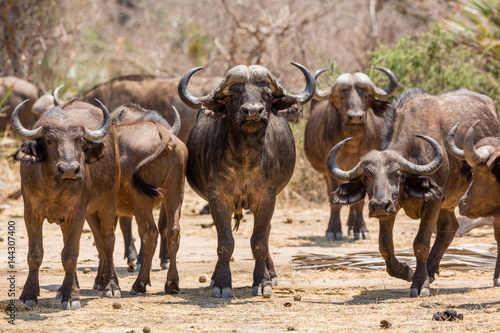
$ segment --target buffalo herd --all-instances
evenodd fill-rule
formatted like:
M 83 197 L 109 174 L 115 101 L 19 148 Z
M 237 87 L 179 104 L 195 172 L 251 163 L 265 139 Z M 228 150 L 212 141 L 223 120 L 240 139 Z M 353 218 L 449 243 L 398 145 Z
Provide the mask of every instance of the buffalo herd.
M 418 88 L 409 89 L 392 102 L 388 100 L 396 91 L 399 81 L 389 69 L 378 67 L 390 80 L 387 88 L 380 88 L 365 73 L 341 74 L 329 88 L 316 89 L 316 78 L 326 70 L 318 70 L 314 75 L 303 65 L 292 63 L 305 76 L 305 88 L 298 94 L 290 94 L 265 67 L 257 65 L 232 67 L 224 77 L 203 78 L 195 75 L 202 67 L 192 68 L 180 78 L 168 79 L 139 75 L 116 78 L 93 88 L 79 97 L 60 101 L 57 90 L 51 95 L 42 95 L 27 82 L 11 77 L 0 77 L 0 96 L 10 94 L 8 111 L 13 132 L 24 141 L 10 157 L 20 163 L 21 188 L 29 247 L 28 256 L 29 273 L 20 298 L 28 307 L 36 306 L 39 293 L 39 269 L 43 259 L 42 225 L 45 219 L 60 226 L 64 243 L 61 257 L 65 275 L 57 294 L 64 310 L 81 308 L 76 270 L 81 235 L 85 219 L 91 228 L 99 256 L 99 264 L 94 286 L 106 297 L 121 297 L 121 292 L 113 261 L 116 225 L 120 224 L 124 235 L 126 256 L 130 270 L 140 270 L 129 294 L 145 293 L 150 281 L 151 262 L 160 236 L 161 269 L 168 269 L 164 290 L 168 294 L 178 293 L 180 284 L 176 261 L 180 238 L 180 219 L 186 179 L 193 190 L 208 203 L 217 234 L 217 260 L 211 279 L 211 296 L 226 298 L 233 297 L 230 262 L 235 246 L 233 235 L 247 210 L 255 217 L 250 241 L 254 261 L 252 294 L 268 297 L 279 280 L 269 249 L 269 238 L 276 197 L 286 186 L 293 174 L 296 157 L 294 137 L 288 122 L 302 115 L 303 105 L 311 101 L 304 139 L 304 150 L 313 168 L 325 178 L 331 212 L 325 237 L 333 241 L 343 239 L 339 211 L 343 205 L 349 205 L 348 234 L 356 240 L 371 238 L 362 216 L 365 205 L 369 216 L 379 220 L 379 249 L 389 275 L 411 282 L 410 297 L 428 296 L 440 263 L 458 228 L 455 210 L 471 218 L 495 216 L 494 235 L 500 250 L 500 138 L 500 115 L 496 104 L 490 97 L 464 89 L 432 95 Z M 394 256 L 393 227 L 400 208 L 411 218 L 421 220 L 413 245 L 416 262 L 415 271 Z M 142 250 L 137 254 L 131 232 L 132 216 L 137 221 Z M 494 286 L 500 286 L 500 251 L 494 274 Z M 158 223 L 153 218 L 153 208 L 160 208 Z M 490 196 L 483 195 L 485 187 L 489 189 Z M 0 123 L 4 131 L 8 124 Z

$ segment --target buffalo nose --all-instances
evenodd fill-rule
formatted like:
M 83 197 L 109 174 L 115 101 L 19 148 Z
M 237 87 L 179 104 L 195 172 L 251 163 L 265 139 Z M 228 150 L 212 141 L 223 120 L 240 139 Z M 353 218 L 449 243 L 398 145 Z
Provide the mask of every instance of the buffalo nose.
M 247 103 L 242 106 L 242 111 L 247 114 L 251 116 L 253 115 L 257 115 L 263 112 L 264 111 L 264 107 L 262 104 L 258 103 Z
M 351 124 L 363 124 L 364 122 L 364 117 L 365 113 L 361 110 L 357 110 L 359 111 L 352 111 L 348 113 L 348 123 Z
M 370 200 L 369 205 L 369 209 L 370 215 L 375 215 L 375 216 L 380 214 L 384 215 L 388 213 L 391 213 L 391 209 L 392 203 L 390 200 Z
M 62 174 L 61 179 L 76 179 L 78 174 L 79 174 L 80 168 L 80 167 L 79 163 L 75 162 L 69 162 L 71 163 L 64 162 L 59 162 L 57 165 L 57 170 Z

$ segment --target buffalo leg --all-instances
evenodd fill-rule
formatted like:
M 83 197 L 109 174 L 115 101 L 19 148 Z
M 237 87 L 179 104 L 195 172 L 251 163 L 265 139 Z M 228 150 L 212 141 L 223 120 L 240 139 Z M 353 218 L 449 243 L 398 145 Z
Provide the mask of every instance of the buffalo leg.
M 124 256 L 127 260 L 128 270 L 129 272 L 133 272 L 138 264 L 138 256 L 136 248 L 133 240 L 132 227 L 132 216 L 119 216 L 119 222 L 120 228 L 122 232 L 124 243 Z
M 130 292 L 133 295 L 146 292 L 146 284 L 151 286 L 150 277 L 151 264 L 157 244 L 158 232 L 152 212 L 152 204 L 148 205 L 140 202 L 134 206 L 134 213 L 137 223 L 141 240 L 141 250 L 143 253 L 143 261 L 140 267 L 138 276 Z
M 266 262 L 266 266 L 269 273 L 270 278 L 273 286 L 277 286 L 278 284 L 278 279 L 274 264 L 274 263 L 271 257 L 271 255 L 269 252 Z
M 101 239 L 101 235 L 100 226 L 98 220 L 94 217 L 87 215 L 87 223 L 88 223 L 93 235 L 96 248 L 98 252 L 98 256 L 99 260 L 97 274 L 94 282 L 93 289 L 100 291 L 104 290 L 103 273 L 104 275 L 103 269 L 102 254 Z M 119 217 L 115 217 L 115 226 L 116 228 L 116 223 Z
M 353 235 L 355 240 L 365 239 L 368 240 L 370 239 L 370 235 L 365 223 L 363 216 L 363 211 L 365 200 L 364 199 L 360 201 L 351 205 L 350 206 L 349 216 L 348 221 L 348 234 L 349 236 Z
M 430 296 L 430 283 L 427 268 L 427 262 L 430 250 L 430 241 L 438 219 L 440 214 L 440 200 L 432 200 L 424 203 L 418 232 L 413 244 L 415 259 L 416 257 L 416 268 L 413 277 L 410 292 L 410 297 L 426 296 Z M 438 255 L 438 251 L 442 251 L 438 247 L 435 254 Z
M 274 210 L 275 200 L 275 196 L 271 195 L 261 201 L 254 213 L 254 227 L 251 239 L 251 245 L 252 251 L 255 261 L 255 266 L 253 276 L 254 279 L 252 292 L 254 296 L 261 295 L 272 296 L 272 285 L 270 275 L 267 266 L 269 255 L 269 237 L 271 225 L 270 224 Z
M 164 288 L 166 294 L 174 294 L 179 293 L 179 278 L 176 259 L 180 243 L 180 218 L 184 187 L 184 182 L 181 176 L 176 185 L 172 180 L 171 186 L 176 188 L 171 193 L 176 193 L 173 197 L 165 198 L 162 205 L 160 213 L 160 218 L 162 215 L 162 211 L 167 224 L 166 228 L 162 228 L 161 233 L 161 238 L 166 240 L 166 244 L 168 248 L 167 254 L 170 254 L 170 263 L 168 269 L 166 282 Z
M 167 230 L 168 223 L 167 216 L 165 212 L 164 204 L 161 204 L 159 219 L 158 223 L 158 227 L 160 234 L 160 249 L 159 253 L 160 261 L 160 265 L 162 270 L 168 270 L 170 263 L 170 256 L 168 248 L 167 234 Z
M 81 307 L 79 295 L 78 283 L 76 277 L 77 260 L 78 260 L 80 240 L 82 230 L 85 219 L 83 217 L 77 218 L 71 221 L 65 221 L 60 225 L 63 236 L 64 246 L 61 255 L 62 262 L 65 272 L 65 276 L 61 287 L 58 292 L 58 295 L 61 299 L 62 308 L 66 310 L 71 309 L 78 309 Z
M 497 257 L 495 269 L 494 274 L 494 286 L 496 287 L 500 287 L 500 215 L 496 215 L 493 223 L 494 233 L 495 239 L 497 243 Z
M 98 245 L 99 257 L 100 261 L 99 266 L 102 267 L 102 278 L 103 296 L 108 297 L 114 297 L 116 298 L 121 296 L 120 290 L 113 261 L 113 253 L 115 240 L 114 229 L 114 210 L 108 209 L 110 211 L 97 212 L 87 215 L 87 220 L 92 229 L 96 231 L 99 235 L 96 239 L 96 245 Z
M 334 205 L 330 204 L 331 212 L 329 221 L 326 233 L 326 238 L 330 240 L 342 240 L 342 234 L 340 217 L 340 213 L 341 205 Z M 329 198 L 333 191 L 337 188 L 336 184 L 334 180 L 331 176 L 324 176 L 327 186 L 327 194 Z
M 386 263 L 387 272 L 391 276 L 402 279 L 408 281 L 412 281 L 413 272 L 411 268 L 405 263 L 400 263 L 396 257 L 394 252 L 393 237 L 393 228 L 396 216 L 385 219 L 379 219 L 379 250 Z
M 232 286 L 230 266 L 230 259 L 233 253 L 235 244 L 231 228 L 231 210 L 225 202 L 221 201 L 220 197 L 214 196 L 209 199 L 210 211 L 216 227 L 218 242 L 217 252 L 218 256 L 218 260 L 211 279 L 212 293 L 212 297 L 219 297 L 228 298 L 232 296 Z
M 430 284 L 435 280 L 435 274 L 439 274 L 439 264 L 446 250 L 451 243 L 458 229 L 459 225 L 454 212 L 445 209 L 441 210 L 438 218 L 436 227 L 437 231 L 437 235 L 427 261 L 427 268 Z
M 27 255 L 29 270 L 28 277 L 24 285 L 20 300 L 24 302 L 27 306 L 32 307 L 36 306 L 40 292 L 39 283 L 39 268 L 42 262 L 44 253 L 43 246 L 42 228 L 44 219 L 39 217 L 35 217 L 31 210 L 26 206 L 28 206 L 25 202 L 25 209 L 24 213 L 25 217 L 25 222 L 29 244 L 28 251 L 28 257 Z

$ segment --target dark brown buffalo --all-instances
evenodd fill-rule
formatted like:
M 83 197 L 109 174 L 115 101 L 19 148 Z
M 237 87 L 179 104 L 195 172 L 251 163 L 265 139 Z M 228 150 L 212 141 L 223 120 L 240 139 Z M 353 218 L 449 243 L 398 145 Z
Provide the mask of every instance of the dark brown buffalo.
M 29 242 L 28 256 L 29 274 L 20 298 L 25 304 L 31 307 L 36 305 L 39 292 L 38 272 L 43 258 L 43 249 L 42 226 L 45 219 L 60 226 L 63 234 L 64 245 L 61 256 L 65 274 L 64 280 L 57 296 L 62 298 L 62 309 L 80 309 L 79 288 L 76 271 L 81 232 L 86 218 L 97 239 L 96 243 L 102 263 L 102 283 L 105 297 L 120 297 L 120 290 L 113 263 L 114 235 L 114 222 L 117 196 L 120 184 L 120 166 L 117 135 L 111 127 L 110 117 L 106 108 L 100 109 L 87 103 L 72 100 L 66 104 L 49 110 L 36 123 L 33 130 L 26 129 L 20 124 L 18 114 L 22 104 L 16 107 L 12 116 L 12 128 L 19 137 L 26 140 L 11 156 L 15 161 L 20 161 L 21 187 L 24 203 L 24 216 Z
M 360 72 L 353 74 L 345 73 L 339 76 L 331 87 L 323 90 L 316 90 L 314 99 L 311 103 L 311 111 L 305 130 L 304 147 L 306 155 L 314 169 L 322 174 L 326 182 L 328 196 L 341 184 L 331 176 L 326 166 L 326 159 L 332 147 L 343 139 L 353 137 L 339 153 L 339 164 L 342 168 L 349 169 L 355 166 L 363 155 L 374 149 L 380 149 L 382 145 L 382 136 L 381 131 L 385 123 L 384 114 L 390 103 L 375 98 L 387 98 L 393 95 L 397 87 L 397 80 L 394 74 L 388 69 L 375 67 L 388 75 L 391 84 L 384 90 L 378 88 L 366 74 Z M 363 216 L 364 199 L 350 206 L 348 222 L 349 235 L 353 234 L 355 239 L 369 239 L 369 234 Z M 331 213 L 326 232 L 326 238 L 340 240 L 342 236 L 340 217 L 340 206 L 331 205 Z M 314 73 L 316 78 L 327 69 L 323 69 Z
M 172 107 L 173 106 L 178 110 L 182 123 L 182 127 L 177 135 L 186 144 L 189 133 L 196 121 L 197 112 L 184 105 L 178 96 L 177 89 L 179 78 L 164 79 L 153 76 L 145 75 L 133 75 L 116 78 L 96 86 L 83 94 L 80 98 L 93 103 L 94 99 L 96 98 L 103 102 L 109 109 L 113 109 L 127 103 L 134 103 L 139 105 L 143 108 L 157 111 L 166 119 L 169 124 L 173 124 L 175 116 Z M 222 78 L 206 78 L 201 77 L 193 79 L 191 90 L 196 94 L 203 95 L 207 94 L 215 88 Z
M 209 202 L 210 211 L 216 227 L 218 239 L 218 259 L 212 278 L 212 297 L 231 297 L 232 291 L 231 274 L 229 264 L 234 248 L 234 240 L 231 229 L 231 216 L 234 211 L 237 228 L 242 217 L 242 209 L 250 209 L 254 216 L 254 227 L 251 239 L 251 245 L 255 263 L 253 278 L 253 295 L 272 295 L 272 283 L 277 284 L 277 277 L 269 251 L 270 224 L 274 209 L 277 194 L 285 187 L 293 173 L 295 161 L 295 147 L 292 133 L 286 119 L 278 115 L 301 112 L 303 104 L 312 98 L 315 88 L 314 78 L 306 68 L 294 63 L 306 77 L 307 85 L 304 91 L 296 96 L 287 93 L 266 68 L 257 65 L 249 66 L 240 65 L 229 70 L 217 89 L 203 97 L 194 97 L 187 89 L 188 82 L 193 74 L 202 68 L 193 68 L 183 76 L 179 83 L 179 95 L 188 106 L 199 109 L 197 121 L 191 132 L 187 143 L 189 154 L 187 172 L 186 176 L 190 185 L 198 194 Z
M 141 251 L 143 258 L 138 276 L 131 290 L 131 294 L 142 293 L 146 292 L 146 285 L 150 283 L 150 275 L 151 265 L 157 242 L 158 232 L 153 215 L 153 208 L 161 204 L 159 227 L 161 236 L 170 256 L 167 278 L 164 289 L 166 293 L 179 293 L 179 279 L 176 263 L 176 255 L 179 247 L 180 233 L 180 226 L 179 222 L 184 192 L 185 176 L 187 160 L 187 149 L 184 143 L 163 126 L 153 121 L 143 121 L 129 124 L 113 125 L 118 134 L 120 155 L 121 173 L 120 191 L 118 197 L 116 215 L 130 217 L 135 216 L 141 240 Z M 131 106 L 123 106 L 122 115 L 141 111 Z
M 465 126 L 469 126 L 479 117 L 485 120 L 477 132 L 477 136 L 485 136 L 500 132 L 500 123 L 498 111 L 492 99 L 486 96 L 463 89 L 433 96 L 420 89 L 410 89 L 404 93 L 387 114 L 384 142 L 382 150 L 373 150 L 361 158 L 360 162 L 352 169 L 348 171 L 341 170 L 336 163 L 337 152 L 347 139 L 334 146 L 328 158 L 329 168 L 333 176 L 340 181 L 349 181 L 340 185 L 331 198 L 333 204 L 349 204 L 361 201 L 367 193 L 369 197 L 369 215 L 379 219 L 379 249 L 386 262 L 389 275 L 412 282 L 410 296 L 429 295 L 430 285 L 439 269 L 440 260 L 455 234 L 459 226 L 453 210 L 470 183 L 470 169 L 467 164 L 443 152 L 449 129 L 460 120 Z M 399 262 L 394 253 L 392 233 L 396 215 L 402 207 L 409 218 L 420 219 L 420 226 L 413 245 L 417 263 L 415 272 L 407 265 Z M 438 235 L 429 254 L 431 237 L 436 226 Z M 465 131 L 461 131 L 458 137 L 463 138 Z
M 5 131 L 8 123 L 10 122 L 12 113 L 15 107 L 22 102 L 28 99 L 28 101 L 24 104 L 23 111 L 20 115 L 20 121 L 23 126 L 29 128 L 33 125 L 38 118 L 33 112 L 32 109 L 33 105 L 38 98 L 39 94 L 39 89 L 31 83 L 22 79 L 12 76 L 0 77 L 0 99 L 1 101 L 12 87 L 12 90 L 5 102 L 0 108 L 3 110 L 4 117 L 0 117 L 0 132 Z
M 454 138 L 458 124 L 450 131 L 448 143 L 450 152 L 459 159 L 466 160 L 471 167 L 473 178 L 467 191 L 459 201 L 459 206 L 460 214 L 473 218 L 492 216 L 494 217 L 493 225 L 495 238 L 497 242 L 497 248 L 498 252 L 493 281 L 494 286 L 500 287 L 500 136 L 482 138 L 474 146 L 475 131 L 478 121 L 468 130 L 463 143 L 463 150 L 457 149 Z
M 159 124 L 169 130 L 171 134 L 176 135 L 180 128 L 180 117 L 174 108 L 176 116 L 172 128 L 166 120 L 153 110 L 146 110 L 135 104 L 127 104 L 117 108 L 111 113 L 111 117 L 113 124 L 128 124 L 146 121 L 153 121 Z M 139 255 L 134 244 L 132 232 L 132 216 L 120 216 L 119 219 L 120 228 L 124 237 L 125 257 L 128 262 L 128 271 L 134 271 L 136 266 L 142 264 L 143 247 L 141 241 L 141 249 Z M 160 246 L 160 259 L 162 269 L 168 269 L 170 261 L 166 235 L 166 231 L 167 223 L 166 216 L 163 205 L 161 208 L 159 224 L 161 241 Z M 160 164 L 159 168 L 164 168 Z

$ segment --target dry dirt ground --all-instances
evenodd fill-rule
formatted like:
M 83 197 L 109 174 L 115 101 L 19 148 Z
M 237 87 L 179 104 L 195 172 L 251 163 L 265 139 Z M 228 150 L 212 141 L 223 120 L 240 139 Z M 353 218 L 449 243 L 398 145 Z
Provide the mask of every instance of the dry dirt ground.
M 216 234 L 214 228 L 202 228 L 201 224 L 212 222 L 210 216 L 196 214 L 204 204 L 188 187 L 185 199 L 181 223 L 181 245 L 178 255 L 181 293 L 177 295 L 165 295 L 163 291 L 166 275 L 160 268 L 159 260 L 156 256 L 153 263 L 152 284 L 146 295 L 132 296 L 129 291 L 136 277 L 134 273 L 128 273 L 123 255 L 123 242 L 120 231 L 116 232 L 117 238 L 114 258 L 122 291 L 121 308 L 115 310 L 111 305 L 117 300 L 102 298 L 98 291 L 92 289 L 97 267 L 97 253 L 87 225 L 82 236 L 78 268 L 82 309 L 63 311 L 55 295 L 64 275 L 60 259 L 62 244 L 61 232 L 57 226 L 44 223 L 44 259 L 40 272 L 41 291 L 38 306 L 30 311 L 18 303 L 15 317 L 15 326 L 8 324 L 8 316 L 1 312 L 0 332 L 142 332 L 146 326 L 153 332 L 282 332 L 286 331 L 313 332 L 351 332 L 384 330 L 379 326 L 382 319 L 393 324 L 387 331 L 400 332 L 459 332 L 463 331 L 482 332 L 500 331 L 500 288 L 492 288 L 493 272 L 441 269 L 441 274 L 432 285 L 431 297 L 409 298 L 410 283 L 390 277 L 384 270 L 372 271 L 361 271 L 346 269 L 296 270 L 290 261 L 299 251 L 317 253 L 346 253 L 361 249 L 377 250 L 378 221 L 366 218 L 372 240 L 355 241 L 345 236 L 341 242 L 329 242 L 324 239 L 328 206 L 298 206 L 281 199 L 273 216 L 270 247 L 279 277 L 279 285 L 274 288 L 272 298 L 252 297 L 251 292 L 253 261 L 249 244 L 253 223 L 251 215 L 247 215 L 235 237 L 236 245 L 231 266 L 233 277 L 234 297 L 230 299 L 218 299 L 210 297 L 209 282 L 216 259 Z M 7 201 L 12 207 L 0 212 L 0 263 L 0 301 L 4 308 L 10 299 L 7 260 L 7 228 L 9 219 L 15 221 L 17 238 L 16 249 L 17 262 L 15 275 L 16 299 L 20 294 L 27 276 L 27 239 L 23 219 L 22 199 Z M 395 249 L 410 249 L 419 223 L 400 214 L 395 225 Z M 478 243 L 487 244 L 494 243 L 492 227 L 481 227 L 471 231 L 464 237 L 455 239 L 452 245 Z M 432 320 L 433 313 L 453 307 L 464 316 L 463 321 L 439 322 Z M 209 280 L 201 284 L 198 278 L 204 274 Z M 83 268 L 90 268 L 91 272 L 84 275 Z M 301 301 L 294 300 L 295 295 L 301 295 Z M 342 210 L 345 222 L 346 210 Z

